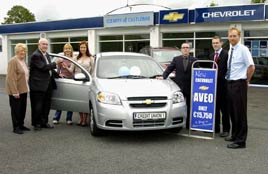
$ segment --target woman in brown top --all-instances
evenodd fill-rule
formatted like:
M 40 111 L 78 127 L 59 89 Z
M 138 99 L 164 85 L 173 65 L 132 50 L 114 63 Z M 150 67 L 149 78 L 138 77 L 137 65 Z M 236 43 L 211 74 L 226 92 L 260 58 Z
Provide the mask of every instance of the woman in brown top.
M 9 100 L 10 104 L 12 121 L 13 125 L 13 132 L 17 134 L 23 134 L 23 131 L 29 131 L 30 129 L 24 126 L 24 121 L 26 112 L 27 100 L 27 94 L 29 91 L 28 81 L 29 77 L 29 73 L 28 68 L 26 64 L 25 59 L 27 51 L 27 47 L 25 44 L 19 43 L 15 45 L 15 53 L 16 55 L 10 60 L 8 64 L 8 68 L 6 78 L 6 90 L 9 96 Z

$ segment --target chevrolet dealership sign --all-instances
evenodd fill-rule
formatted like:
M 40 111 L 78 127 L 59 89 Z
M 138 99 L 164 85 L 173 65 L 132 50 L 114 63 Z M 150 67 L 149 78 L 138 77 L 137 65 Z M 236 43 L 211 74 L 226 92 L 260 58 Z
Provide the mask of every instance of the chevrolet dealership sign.
M 196 23 L 205 22 L 224 22 L 235 21 L 254 20 L 264 20 L 264 5 L 247 5 L 243 6 L 234 6 L 224 7 L 204 8 L 197 8 L 195 11 L 195 21 Z
M 141 13 L 125 14 L 121 14 L 104 16 L 103 21 L 104 19 L 104 27 L 113 27 L 136 26 L 144 26 L 153 25 L 154 23 L 154 13 L 152 12 L 145 12 Z
M 159 23 L 162 24 L 173 24 L 188 23 L 188 9 L 181 9 L 179 10 L 166 10 L 160 11 L 159 19 Z

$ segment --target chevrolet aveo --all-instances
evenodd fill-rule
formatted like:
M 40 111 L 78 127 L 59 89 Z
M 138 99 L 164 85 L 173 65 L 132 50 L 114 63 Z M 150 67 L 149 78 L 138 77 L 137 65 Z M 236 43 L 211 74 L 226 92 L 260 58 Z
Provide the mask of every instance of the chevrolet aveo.
M 75 68 L 80 68 L 82 73 L 76 73 L 73 79 L 56 78 L 57 89 L 53 91 L 51 108 L 55 109 L 90 113 L 90 119 L 89 121 L 90 131 L 93 136 L 99 135 L 104 130 L 113 130 L 132 131 L 168 129 L 178 133 L 185 124 L 186 114 L 186 104 L 183 95 L 180 91 L 180 89 L 171 79 L 161 80 L 156 79 L 157 76 L 162 75 L 163 71 L 160 65 L 151 57 L 143 54 L 135 53 L 111 52 L 101 53 L 96 55 L 94 70 L 91 75 L 82 67 L 72 60 L 64 56 L 56 54 L 49 54 L 55 58 L 62 58 L 70 61 L 75 64 Z

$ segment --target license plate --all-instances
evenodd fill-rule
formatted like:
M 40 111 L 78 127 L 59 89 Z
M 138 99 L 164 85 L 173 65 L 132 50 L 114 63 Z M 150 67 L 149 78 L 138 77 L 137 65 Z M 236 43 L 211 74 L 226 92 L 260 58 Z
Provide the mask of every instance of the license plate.
M 162 119 L 161 120 L 166 118 L 166 113 L 162 112 L 163 113 L 134 113 L 133 116 L 134 120 L 158 120 Z

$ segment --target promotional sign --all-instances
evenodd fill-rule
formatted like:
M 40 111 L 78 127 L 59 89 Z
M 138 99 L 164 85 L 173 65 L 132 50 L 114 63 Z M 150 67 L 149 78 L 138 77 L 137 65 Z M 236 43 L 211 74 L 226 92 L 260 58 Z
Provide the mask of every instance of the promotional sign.
M 152 12 L 145 12 L 141 13 L 125 14 L 121 14 L 104 16 L 103 21 L 104 19 L 104 27 L 112 27 L 133 26 L 144 26 L 153 25 L 154 19 L 154 13 Z
M 237 21 L 241 21 L 248 20 L 246 21 L 253 20 L 264 20 L 264 5 L 262 4 L 260 5 L 254 5 L 234 6 L 222 7 L 202 8 L 198 8 L 194 11 L 196 12 L 195 17 L 195 21 L 196 23 L 207 22 L 224 22 Z
M 181 9 L 179 10 L 166 10 L 160 11 L 160 19 L 159 23 L 162 24 L 175 24 L 188 23 L 188 9 Z
M 190 117 L 191 115 L 191 120 L 190 129 L 193 130 L 199 130 L 209 132 L 213 132 L 214 130 L 215 110 L 216 102 L 216 98 L 217 70 L 215 69 L 209 69 L 193 68 L 192 75 L 192 89 L 191 104 L 192 104 Z

